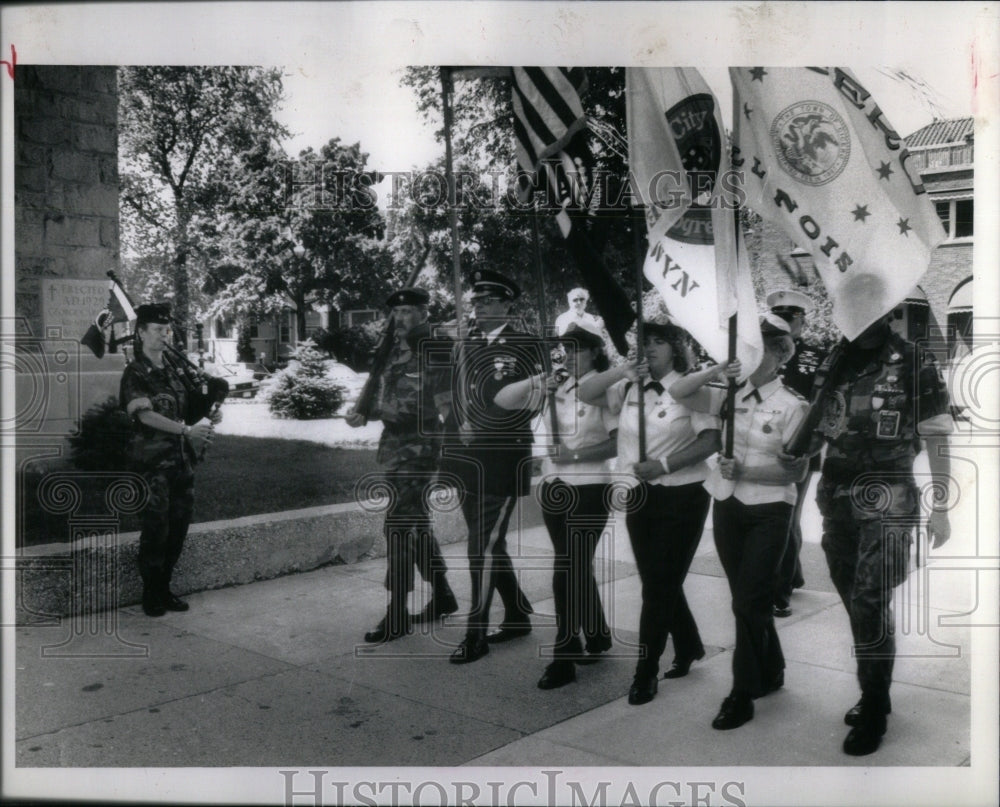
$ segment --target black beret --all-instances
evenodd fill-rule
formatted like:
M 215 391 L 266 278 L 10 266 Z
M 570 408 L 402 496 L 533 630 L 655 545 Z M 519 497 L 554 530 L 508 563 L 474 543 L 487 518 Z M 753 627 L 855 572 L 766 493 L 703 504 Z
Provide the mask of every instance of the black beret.
M 425 289 L 414 287 L 404 287 L 394 292 L 387 298 L 385 303 L 389 308 L 404 305 L 426 305 L 429 301 L 429 294 Z
M 508 300 L 513 300 L 520 296 L 521 290 L 515 282 L 497 272 L 483 269 L 475 271 L 472 276 L 473 282 L 473 297 L 492 295 L 496 295 Z
M 168 303 L 140 304 L 136 309 L 137 325 L 153 323 L 156 324 L 170 324 L 172 321 L 170 315 L 170 306 Z

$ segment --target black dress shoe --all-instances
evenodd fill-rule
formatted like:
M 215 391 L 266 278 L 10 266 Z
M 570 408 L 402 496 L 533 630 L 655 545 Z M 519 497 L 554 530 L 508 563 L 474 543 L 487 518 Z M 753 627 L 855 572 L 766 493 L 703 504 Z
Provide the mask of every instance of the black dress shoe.
M 586 654 L 574 659 L 577 664 L 582 665 L 588 665 L 597 663 L 601 658 L 603 654 L 611 649 L 612 643 L 610 636 L 602 635 L 594 637 L 588 638 L 586 642 Z
M 643 705 L 653 700 L 657 692 L 658 683 L 656 675 L 636 675 L 630 688 L 628 696 L 628 703 L 631 705 Z
M 464 664 L 473 662 L 481 658 L 489 653 L 489 646 L 485 639 L 478 637 L 474 638 L 467 636 L 455 651 L 450 655 L 450 662 L 454 664 Z
M 487 635 L 486 641 L 492 644 L 504 643 L 530 634 L 532 629 L 528 612 L 518 614 L 505 616 L 504 620 L 500 625 L 498 630 Z
M 548 665 L 537 685 L 539 689 L 546 690 L 558 688 L 576 681 L 575 666 L 572 661 L 558 659 Z
M 459 608 L 457 601 L 453 593 L 450 591 L 439 596 L 433 594 L 431 599 L 420 612 L 412 617 L 412 623 L 418 623 L 433 622 L 443 617 L 457 612 Z
M 158 617 L 163 616 L 166 612 L 166 608 L 161 597 L 144 592 L 142 599 L 142 609 L 145 614 L 150 617 Z
M 854 756 L 862 756 L 870 754 L 877 750 L 887 729 L 886 715 L 879 712 L 866 712 L 863 708 L 858 722 L 851 730 L 843 742 L 843 749 L 846 754 Z
M 763 695 L 768 695 L 780 689 L 784 686 L 784 671 L 782 670 L 776 674 L 766 686 Z
M 664 679 L 674 679 L 684 677 L 687 675 L 693 662 L 702 659 L 706 655 L 703 649 L 698 655 L 692 657 L 678 658 L 674 659 L 670 668 L 664 674 Z
M 712 728 L 719 730 L 728 730 L 738 728 L 753 718 L 754 708 L 752 699 L 746 696 L 738 695 L 730 695 L 725 698 L 718 714 L 712 722 Z
M 844 714 L 844 723 L 849 726 L 857 726 L 860 721 L 862 713 L 864 699 L 862 698 L 850 709 Z M 883 711 L 886 715 L 891 714 L 891 701 L 886 695 L 886 699 L 883 705 Z
M 408 615 L 401 618 L 391 619 L 387 616 L 380 621 L 374 630 L 365 633 L 364 640 L 367 643 L 382 643 L 391 641 L 405 636 L 412 633 L 412 628 L 411 621 Z
M 182 600 L 171 592 L 168 591 L 162 600 L 163 607 L 168 611 L 183 612 L 188 611 L 190 607 L 189 604 Z
M 782 618 L 786 618 L 792 615 L 792 610 L 789 606 L 784 606 L 774 605 L 772 611 L 774 617 Z

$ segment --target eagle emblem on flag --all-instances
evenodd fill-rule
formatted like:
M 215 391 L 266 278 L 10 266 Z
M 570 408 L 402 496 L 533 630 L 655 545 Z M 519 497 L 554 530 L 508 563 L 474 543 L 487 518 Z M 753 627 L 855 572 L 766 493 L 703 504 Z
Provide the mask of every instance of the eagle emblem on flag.
M 850 156 L 851 144 L 848 128 L 842 117 L 829 105 L 814 100 L 794 104 L 784 109 L 774 120 L 770 129 L 771 139 L 775 147 L 778 163 L 787 174 L 801 183 L 813 186 L 823 185 L 836 179 L 846 167 Z

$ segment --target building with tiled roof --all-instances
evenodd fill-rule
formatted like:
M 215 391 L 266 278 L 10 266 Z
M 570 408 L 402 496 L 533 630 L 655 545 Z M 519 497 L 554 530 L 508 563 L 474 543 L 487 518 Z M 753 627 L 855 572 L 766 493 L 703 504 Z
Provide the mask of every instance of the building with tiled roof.
M 918 169 L 924 187 L 934 205 L 947 234 L 946 239 L 933 251 L 928 269 L 920 284 L 920 290 L 906 306 L 901 306 L 901 317 L 894 324 L 910 338 L 926 338 L 933 322 L 943 332 L 950 328 L 947 347 L 942 345 L 935 351 L 941 359 L 954 354 L 959 342 L 971 338 L 972 313 L 954 303 L 958 297 L 971 299 L 974 222 L 973 166 L 974 158 L 974 118 L 967 117 L 949 120 L 935 120 L 903 139 L 910 154 L 907 165 Z M 779 288 L 798 287 L 815 298 L 822 310 L 829 308 L 811 257 L 775 227 L 764 224 L 758 228 L 752 243 L 748 241 L 755 272 L 755 287 L 759 298 Z M 815 339 L 835 335 L 828 328 L 806 336 Z M 953 296 L 963 283 L 962 295 Z

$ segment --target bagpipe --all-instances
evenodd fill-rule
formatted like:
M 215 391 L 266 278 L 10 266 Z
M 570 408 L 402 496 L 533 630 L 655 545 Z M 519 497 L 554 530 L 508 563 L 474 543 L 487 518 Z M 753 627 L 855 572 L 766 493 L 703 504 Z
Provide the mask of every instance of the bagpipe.
M 114 271 L 110 270 L 106 273 L 110 281 L 108 305 L 97 316 L 80 341 L 91 350 L 99 360 L 105 353 L 116 354 L 119 347 L 134 341 L 137 316 L 134 303 L 122 286 Z M 176 345 L 166 343 L 163 355 L 163 361 L 181 381 L 187 394 L 188 404 L 185 423 L 191 426 L 219 409 L 229 393 L 229 385 L 226 380 L 209 374 L 195 363 Z M 116 336 L 115 325 L 121 322 L 127 323 L 126 332 L 122 337 Z M 203 350 L 201 331 L 199 326 L 198 331 L 199 353 Z

